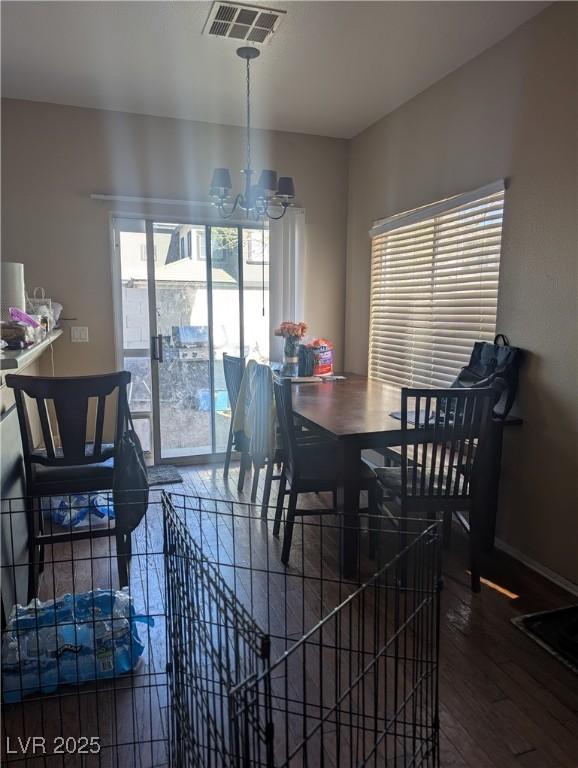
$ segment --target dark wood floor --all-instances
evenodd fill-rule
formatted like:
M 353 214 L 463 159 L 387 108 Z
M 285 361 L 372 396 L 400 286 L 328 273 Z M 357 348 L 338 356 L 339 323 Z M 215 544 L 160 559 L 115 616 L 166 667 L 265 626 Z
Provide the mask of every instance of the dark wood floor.
M 467 569 L 467 542 L 458 534 L 454 535 L 451 551 L 444 553 L 444 588 L 442 596 L 440 695 L 441 713 L 441 764 L 443 768 L 578 768 L 578 676 L 530 640 L 510 622 L 514 616 L 576 603 L 576 598 L 504 554 L 496 552 L 484 561 L 482 593 L 478 595 L 471 594 Z M 237 494 L 237 471 L 233 469 L 228 483 L 224 483 L 220 465 L 181 468 L 187 490 L 196 494 L 249 501 L 250 476 L 245 481 L 245 493 Z M 313 496 L 302 498 L 309 506 L 328 504 Z
M 511 617 L 573 603 L 576 599 L 510 558 L 497 552 L 484 563 L 482 592 L 478 595 L 471 594 L 467 569 L 467 541 L 455 534 L 450 553 L 444 552 L 444 588 L 442 595 L 440 693 L 441 719 L 441 765 L 445 768 L 578 768 L 578 677 L 513 626 Z M 137 603 L 144 604 L 157 618 L 155 627 L 146 629 L 147 645 L 141 675 L 132 680 L 133 690 L 126 690 L 126 683 L 111 684 L 112 693 L 101 686 L 97 696 L 58 701 L 59 711 L 46 705 L 38 716 L 30 706 L 14 714 L 15 733 L 40 727 L 40 732 L 58 734 L 58 721 L 72 721 L 65 708 L 96 710 L 101 729 L 103 722 L 111 743 L 127 743 L 124 754 L 121 748 L 83 766 L 133 765 L 144 768 L 165 765 L 164 746 L 167 737 L 166 716 L 167 693 L 164 672 L 164 629 L 163 554 L 146 555 L 146 570 L 132 568 L 131 589 Z M 183 485 L 167 485 L 167 490 L 213 499 L 248 501 L 252 477 L 247 475 L 244 493 L 237 493 L 238 467 L 233 465 L 228 483 L 223 481 L 222 465 L 182 467 Z M 88 567 L 65 570 L 66 555 L 58 554 L 59 568 L 46 568 L 42 598 L 69 590 L 72 582 L 77 590 L 114 583 L 110 554 L 101 550 L 109 541 L 103 538 L 98 545 L 102 558 Z M 145 541 L 136 534 L 136 551 L 161 553 L 162 523 L 150 517 Z M 327 506 L 329 500 L 314 495 L 302 498 L 301 505 L 311 507 Z M 263 540 L 251 541 L 253 558 L 264 558 Z M 75 713 L 79 722 L 71 732 L 83 733 L 81 717 Z M 77 578 L 76 572 L 86 573 L 87 583 Z M 76 551 L 77 567 L 82 552 Z M 275 502 L 275 484 L 270 504 Z M 261 477 L 258 499 L 262 492 Z

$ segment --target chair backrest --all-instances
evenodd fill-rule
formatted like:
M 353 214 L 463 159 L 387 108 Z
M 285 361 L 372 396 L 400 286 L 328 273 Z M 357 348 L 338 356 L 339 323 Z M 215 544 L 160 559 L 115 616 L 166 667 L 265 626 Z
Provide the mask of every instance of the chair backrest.
M 298 476 L 299 468 L 299 455 L 293 414 L 291 380 L 288 378 L 283 378 L 275 376 L 273 380 L 277 416 L 284 452 L 284 471 L 290 479 Z
M 238 357 L 223 353 L 223 367 L 226 386 L 229 400 L 233 414 L 236 407 L 237 402 L 245 365 L 245 361 L 243 357 Z
M 401 499 L 403 503 L 443 499 L 460 501 L 471 497 L 472 485 L 476 479 L 476 469 L 486 439 L 494 405 L 500 394 L 499 388 L 490 387 L 477 389 L 402 389 L 401 429 L 406 433 L 402 446 L 401 481 Z
M 114 449 L 103 450 L 103 435 L 108 398 L 115 399 L 115 448 L 124 428 L 127 410 L 127 387 L 132 376 L 128 371 L 101 375 L 65 378 L 57 377 L 37 377 L 14 375 L 6 375 L 6 385 L 14 390 L 25 460 L 27 464 L 38 463 L 50 466 L 67 466 L 89 464 L 103 461 L 114 455 Z M 37 451 L 33 443 L 29 408 L 25 395 L 35 402 L 41 427 L 44 451 Z M 89 404 L 91 399 L 96 399 L 93 446 L 92 451 L 87 454 L 88 435 L 93 425 L 89 423 L 91 415 Z M 54 434 L 60 436 L 60 446 L 55 446 Z

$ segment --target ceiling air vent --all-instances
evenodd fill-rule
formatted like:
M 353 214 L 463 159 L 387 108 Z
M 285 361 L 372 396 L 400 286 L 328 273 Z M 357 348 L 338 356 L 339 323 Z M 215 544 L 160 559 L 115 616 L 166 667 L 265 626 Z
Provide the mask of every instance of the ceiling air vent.
M 203 32 L 209 36 L 232 40 L 236 42 L 243 41 L 256 44 L 267 44 L 277 30 L 287 11 L 231 2 L 225 2 L 218 0 L 213 4 Z

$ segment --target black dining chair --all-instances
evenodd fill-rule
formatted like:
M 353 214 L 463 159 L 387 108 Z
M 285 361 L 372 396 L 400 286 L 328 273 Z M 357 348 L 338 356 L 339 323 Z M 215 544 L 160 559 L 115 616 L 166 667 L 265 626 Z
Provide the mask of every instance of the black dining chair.
M 261 468 L 267 467 L 265 486 L 265 497 L 270 493 L 271 469 L 271 452 L 275 463 L 275 427 L 274 402 L 271 366 L 249 360 L 244 370 L 237 401 L 234 423 L 234 442 L 241 455 L 238 484 L 238 491 L 242 493 L 246 471 L 253 465 L 253 474 L 250 496 L 251 502 L 256 502 Z M 299 431 L 305 435 L 309 434 L 302 426 Z M 237 410 L 243 408 L 242 413 Z
M 261 509 L 262 516 L 266 518 L 269 501 L 272 480 L 281 478 L 273 474 L 275 464 L 280 466 L 282 462 L 282 452 L 278 446 L 279 438 L 279 432 L 275 417 L 273 381 L 273 375 L 271 367 L 266 364 L 257 363 L 253 372 L 253 390 L 249 412 L 251 424 L 251 437 L 248 451 L 253 465 L 253 476 L 251 492 L 251 503 L 256 501 L 261 468 L 266 469 Z
M 42 497 L 92 493 L 112 489 L 115 457 L 118 443 L 126 423 L 127 409 L 127 387 L 132 376 L 127 371 L 101 375 L 65 378 L 6 375 L 6 386 L 14 390 L 23 450 L 27 504 L 29 571 L 28 590 L 30 599 L 37 596 L 40 573 L 43 567 L 45 546 L 84 539 L 115 536 L 120 587 L 128 586 L 128 568 L 131 551 L 130 534 L 118 532 L 114 526 L 89 526 L 84 529 L 55 532 L 52 523 L 48 534 L 42 508 Z M 115 423 L 115 436 L 112 445 L 103 442 L 107 405 Z M 37 447 L 33 441 L 31 416 L 35 410 L 38 416 L 43 446 Z M 95 402 L 95 410 L 90 407 L 91 401 Z
M 401 426 L 404 437 L 401 446 L 399 466 L 380 467 L 375 470 L 383 495 L 383 502 L 388 512 L 399 518 L 443 518 L 444 540 L 449 545 L 452 521 L 455 514 L 470 534 L 470 555 L 471 585 L 474 592 L 480 592 L 481 516 L 483 512 L 476 504 L 476 491 L 482 481 L 493 408 L 501 393 L 501 385 L 498 381 L 495 387 L 465 390 L 447 389 L 415 389 L 403 388 L 401 394 Z
M 248 415 L 251 422 L 251 438 L 247 449 L 253 466 L 253 478 L 251 492 L 251 503 L 256 501 L 261 468 L 266 469 L 261 508 L 262 517 L 266 517 L 269 504 L 272 482 L 281 478 L 280 474 L 274 475 L 274 466 L 282 467 L 284 455 L 281 445 L 282 440 L 278 422 L 275 418 L 275 406 L 272 368 L 266 364 L 256 363 L 252 373 L 253 374 L 251 402 Z M 293 419 L 297 443 L 301 446 L 306 445 L 311 447 L 315 446 L 320 450 L 331 449 L 330 441 L 318 433 L 306 428 L 300 419 L 294 414 Z
M 223 353 L 223 366 L 225 382 L 231 411 L 231 418 L 227 444 L 224 468 L 224 479 L 227 479 L 229 471 L 234 439 L 234 433 L 233 428 L 234 416 L 245 366 L 245 362 L 244 358 Z M 242 453 L 241 460 L 244 467 L 242 474 L 243 481 L 245 473 L 247 457 Z M 241 480 L 241 486 L 240 490 L 242 490 L 243 483 Z
M 293 411 L 291 383 L 290 379 L 274 377 L 274 386 L 276 409 L 282 441 L 282 466 L 273 531 L 274 537 L 279 535 L 285 495 L 289 493 L 289 502 L 286 516 L 281 559 L 284 564 L 288 563 L 292 540 L 295 518 L 323 514 L 336 514 L 337 492 L 340 484 L 339 460 L 336 442 L 323 440 L 322 444 L 303 442 L 298 439 L 299 428 L 295 423 Z M 313 492 L 332 492 L 333 508 L 326 510 L 305 510 L 296 508 L 299 494 Z M 377 506 L 377 479 L 375 474 L 366 462 L 362 461 L 360 491 L 367 491 L 370 514 L 375 514 Z

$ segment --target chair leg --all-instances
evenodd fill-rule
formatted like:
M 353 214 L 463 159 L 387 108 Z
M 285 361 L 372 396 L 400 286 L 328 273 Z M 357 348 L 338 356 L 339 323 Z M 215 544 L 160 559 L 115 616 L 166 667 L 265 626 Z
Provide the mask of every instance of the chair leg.
M 283 512 L 283 506 L 286 489 L 286 476 L 283 468 L 279 484 L 279 486 L 276 506 L 275 519 L 273 529 L 273 535 L 278 538 L 279 535 L 280 525 Z
M 38 518 L 38 533 L 42 535 L 45 533 L 44 517 L 44 513 L 42 507 L 42 499 L 38 497 L 38 508 L 37 512 Z M 38 549 L 39 565 L 38 572 L 40 576 L 44 572 L 45 556 L 45 548 L 44 544 L 40 544 Z
M 26 510 L 28 541 L 27 545 L 28 551 L 28 569 L 27 602 L 37 597 L 39 584 L 41 554 L 39 545 L 36 543 L 39 526 L 39 516 L 41 513 L 41 500 L 38 498 L 39 510 L 35 510 L 36 499 L 30 498 L 26 501 Z
M 224 467 L 223 478 L 226 480 L 228 477 L 232 451 L 233 445 L 233 431 L 232 420 L 229 431 Z
M 131 533 L 126 533 L 125 544 L 128 565 L 130 566 L 132 555 L 132 537 Z
M 449 549 L 451 542 L 452 523 L 453 515 L 450 511 L 443 514 L 443 544 L 445 548 Z
M 243 490 L 245 475 L 248 468 L 250 464 L 250 457 L 248 453 L 243 452 L 241 455 L 241 461 L 240 465 L 238 485 L 237 487 L 239 492 Z
M 40 576 L 40 553 L 39 548 L 37 545 L 31 554 L 31 559 L 29 563 L 28 594 L 28 602 L 29 602 L 38 596 Z
M 376 485 L 370 485 L 367 492 L 368 500 L 368 508 L 370 515 L 376 515 L 379 513 L 377 501 L 377 489 Z
M 129 585 L 129 567 L 131 547 L 130 538 L 130 534 L 125 534 L 118 532 L 115 533 L 116 541 L 117 567 L 118 567 L 119 587 L 121 589 Z
M 39 575 L 40 575 L 44 572 L 45 558 L 45 546 L 42 544 L 40 544 L 38 550 L 39 548 L 39 557 L 38 561 Z
M 402 502 L 399 518 L 398 541 L 398 552 L 402 552 L 406 549 L 408 542 L 407 512 Z M 400 586 L 405 587 L 407 583 L 408 565 L 408 554 L 406 551 L 405 554 L 398 560 L 397 573 L 398 582 Z
M 297 499 L 298 495 L 295 491 L 291 491 L 284 532 L 281 560 L 284 565 L 288 564 L 293 532 L 295 516 L 295 512 L 297 505 Z
M 375 556 L 381 536 L 382 522 L 379 512 L 377 497 L 377 486 L 370 486 L 367 491 L 368 499 L 369 523 L 369 554 L 371 559 L 375 559 Z
M 253 476 L 251 492 L 251 502 L 255 502 L 256 500 L 258 488 L 258 484 L 260 472 L 260 465 L 258 460 L 253 460 Z
M 480 573 L 480 567 L 481 537 L 479 529 L 477 516 L 475 510 L 471 510 L 470 515 L 470 558 L 471 586 L 472 592 L 477 593 L 481 592 Z
M 261 516 L 266 519 L 268 515 L 268 510 L 274 467 L 274 461 L 270 458 L 266 463 L 266 471 L 265 480 L 261 510 Z
M 383 521 L 381 516 L 375 515 L 370 520 L 369 552 L 370 559 L 374 560 L 378 551 L 381 538 L 381 533 L 383 529 Z

